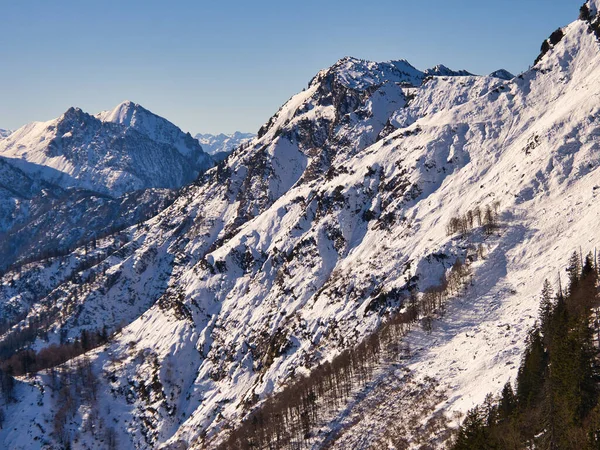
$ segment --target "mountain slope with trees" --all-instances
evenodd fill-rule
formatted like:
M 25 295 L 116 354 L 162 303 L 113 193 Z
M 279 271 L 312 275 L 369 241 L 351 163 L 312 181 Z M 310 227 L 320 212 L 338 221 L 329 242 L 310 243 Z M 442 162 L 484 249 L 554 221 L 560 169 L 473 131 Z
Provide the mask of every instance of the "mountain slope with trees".
M 296 447 L 360 448 L 387 443 L 390 430 L 397 445 L 442 445 L 435 437 L 439 422 L 456 427 L 458 416 L 519 375 L 519 362 L 538 309 L 538 288 L 578 246 L 593 247 L 599 207 L 596 201 L 600 142 L 600 45 L 597 38 L 597 2 L 588 3 L 588 16 L 573 22 L 545 42 L 537 64 L 512 80 L 471 76 L 426 76 L 405 61 L 377 63 L 347 57 L 317 74 L 305 90 L 289 99 L 250 142 L 180 191 L 173 203 L 145 222 L 48 260 L 32 262 L 2 276 L 0 307 L 9 321 L 4 327 L 5 362 L 17 354 L 22 362 L 16 380 L 8 374 L 10 396 L 5 398 L 5 421 L 0 440 L 8 448 L 42 448 L 43 444 L 94 448 L 103 445 L 138 448 L 217 448 L 265 407 L 276 407 L 277 393 L 293 392 L 299 416 L 289 416 Z M 402 352 L 382 350 L 370 336 L 396 325 L 383 342 L 402 345 Z M 48 348 L 73 360 L 48 369 Z M 283 422 L 271 421 L 260 445 L 267 447 Z M 396 412 L 418 410 L 404 430 Z M 304 381 L 319 372 L 320 392 L 314 394 Z M 394 403 L 385 389 L 387 380 L 394 380 Z M 431 423 L 416 442 L 418 423 Z M 21 409 L 19 404 L 35 404 L 39 407 Z M 408 322 L 393 320 L 410 313 Z M 386 412 L 376 408 L 386 400 Z
M 452 447 L 453 450 L 481 449 L 509 449 L 532 448 L 567 449 L 571 448 L 594 449 L 600 445 L 600 406 L 598 402 L 600 391 L 600 367 L 598 359 L 598 333 L 597 312 L 600 301 L 598 293 L 598 268 L 592 254 L 588 254 L 583 262 L 579 252 L 574 252 L 567 268 L 568 278 L 564 290 L 559 282 L 555 296 L 551 283 L 545 280 L 541 293 L 539 320 L 529 332 L 523 357 L 514 385 L 507 383 L 497 397 L 490 394 L 484 403 L 468 412 Z

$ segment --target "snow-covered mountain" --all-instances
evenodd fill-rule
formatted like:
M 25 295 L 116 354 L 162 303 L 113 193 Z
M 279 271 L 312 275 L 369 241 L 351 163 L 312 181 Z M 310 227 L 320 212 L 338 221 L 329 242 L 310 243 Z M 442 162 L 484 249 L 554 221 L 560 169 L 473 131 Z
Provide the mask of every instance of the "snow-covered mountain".
M 35 448 L 67 441 L 77 448 L 93 448 L 115 441 L 120 448 L 214 448 L 261 400 L 362 340 L 415 295 L 437 285 L 458 257 L 472 272 L 472 285 L 463 295 L 449 300 L 445 316 L 434 321 L 430 329 L 414 328 L 400 343 L 405 350 L 402 359 L 382 362 L 372 378 L 344 404 L 321 405 L 329 419 L 305 433 L 304 448 L 369 448 L 374 442 L 385 442 L 388 430 L 409 419 L 415 424 L 447 423 L 515 376 L 528 329 L 535 320 L 542 279 L 553 277 L 574 249 L 595 247 L 600 204 L 596 201 L 600 163 L 600 44 L 595 33 L 599 0 L 588 1 L 593 20 L 577 20 L 564 28 L 560 39 L 546 42 L 547 50 L 533 67 L 517 77 L 426 75 L 405 61 L 377 63 L 347 57 L 317 74 L 305 90 L 292 97 L 259 131 L 258 136 L 183 190 L 170 206 L 146 222 L 59 257 L 32 263 L 4 275 L 0 289 L 0 314 L 15 323 L 0 343 L 20 342 L 37 350 L 84 336 L 82 330 L 116 332 L 110 341 L 77 358 L 85 376 L 94 380 L 94 395 L 78 391 L 75 374 L 59 383 L 51 370 L 20 377 L 14 395 L 21 403 L 5 403 L 6 419 L 0 439 L 7 448 Z M 469 233 L 449 235 L 447 225 L 453 218 L 488 206 L 498 212 L 499 227 L 489 234 L 477 226 Z M 400 436 L 411 445 L 439 445 L 434 426 L 428 434 Z M 36 333 L 22 332 L 33 322 Z
M 192 181 L 202 172 L 213 165 L 211 158 L 202 149 L 196 140 L 166 120 L 153 114 L 139 105 L 127 101 L 119 105 L 115 109 L 92 116 L 77 108 L 70 108 L 59 118 L 46 122 L 36 122 L 22 127 L 0 142 L 0 156 L 24 172 L 33 176 L 58 185 L 63 188 L 81 188 L 116 196 L 136 190 L 154 187 L 159 188 L 176 188 Z
M 199 133 L 194 136 L 200 143 L 204 151 L 211 155 L 220 154 L 228 154 L 241 145 L 249 141 L 257 135 L 250 133 L 243 133 L 238 131 L 232 134 L 225 134 L 221 133 L 217 135 L 209 134 L 203 134 Z
M 175 194 L 168 189 L 176 189 L 194 180 L 198 174 L 214 164 L 211 157 L 203 152 L 197 141 L 166 120 L 131 102 L 123 102 L 114 109 L 91 116 L 76 108 L 71 108 L 59 118 L 45 123 L 34 123 L 21 128 L 0 143 L 0 257 L 0 271 L 17 261 L 27 260 L 43 255 L 63 253 L 83 241 L 129 226 L 151 216 L 171 201 Z
M 12 130 L 10 130 L 0 129 L 0 139 L 2 139 L 8 137 L 12 132 Z

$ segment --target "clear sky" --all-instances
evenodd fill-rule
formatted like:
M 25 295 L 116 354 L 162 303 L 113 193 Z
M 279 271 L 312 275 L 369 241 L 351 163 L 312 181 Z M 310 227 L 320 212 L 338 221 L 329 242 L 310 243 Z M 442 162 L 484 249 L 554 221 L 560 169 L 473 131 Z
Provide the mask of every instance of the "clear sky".
M 527 69 L 537 55 L 542 40 L 558 27 L 575 20 L 583 0 L 505 0 L 493 2 L 482 0 L 431 0 L 427 2 L 402 0 L 361 1 L 211 0 L 182 1 L 126 0 L 0 0 L 0 128 L 14 129 L 34 120 L 51 120 L 71 106 L 78 106 L 91 113 L 109 109 L 126 99 L 139 103 L 190 132 L 211 132 L 256 131 L 291 96 L 304 88 L 317 71 L 348 55 L 371 60 L 406 59 L 420 70 L 440 64 L 484 75 L 502 67 L 516 74 Z

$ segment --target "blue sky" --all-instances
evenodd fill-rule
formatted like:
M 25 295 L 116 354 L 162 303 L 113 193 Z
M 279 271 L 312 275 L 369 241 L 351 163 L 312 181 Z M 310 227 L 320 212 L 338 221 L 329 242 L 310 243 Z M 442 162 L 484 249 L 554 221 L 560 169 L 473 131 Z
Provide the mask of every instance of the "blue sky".
M 91 113 L 111 108 L 126 98 L 139 103 L 189 132 L 212 132 L 255 131 L 291 96 L 304 88 L 317 71 L 348 55 L 371 60 L 406 59 L 418 68 L 425 69 L 439 63 L 481 74 L 504 68 L 516 73 L 526 69 L 537 56 L 541 42 L 555 29 L 576 19 L 583 0 L 505 0 L 501 2 L 432 0 L 428 2 L 396 0 L 370 1 L 233 1 L 142 1 L 0 0 L 0 127 L 13 129 L 35 120 L 51 120 L 72 105 Z

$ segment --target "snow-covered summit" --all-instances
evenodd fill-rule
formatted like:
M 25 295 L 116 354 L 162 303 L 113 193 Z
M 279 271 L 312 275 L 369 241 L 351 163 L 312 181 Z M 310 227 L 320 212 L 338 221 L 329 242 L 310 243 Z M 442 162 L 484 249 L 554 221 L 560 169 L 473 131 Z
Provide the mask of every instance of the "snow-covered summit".
M 83 188 L 118 196 L 130 191 L 152 187 L 176 188 L 188 183 L 213 164 L 210 156 L 203 152 L 198 142 L 188 133 L 184 133 L 175 125 L 132 102 L 124 102 L 111 111 L 104 112 L 93 116 L 73 106 L 58 118 L 47 122 L 36 122 L 26 125 L 0 141 L 0 155 L 25 172 L 66 188 L 70 187 Z
M 152 113 L 141 106 L 129 100 L 125 100 L 111 110 L 104 111 L 97 114 L 96 117 L 105 122 L 119 123 L 127 126 L 131 126 L 135 124 L 140 115 L 150 115 Z
M 390 81 L 401 83 L 406 83 L 417 86 L 423 81 L 423 73 L 414 67 L 406 60 L 402 60 L 383 62 L 377 62 L 359 59 L 352 57 L 344 57 L 336 62 L 333 66 L 320 72 L 313 80 L 311 84 L 318 82 L 323 78 L 329 75 L 334 75 L 337 81 L 345 87 L 357 90 L 363 90 L 371 86 L 378 85 Z
M 198 152 L 198 148 L 194 145 L 192 136 L 188 133 L 184 133 L 175 125 L 138 104 L 127 100 L 118 105 L 112 110 L 101 112 L 95 116 L 103 122 L 108 122 L 118 124 L 128 128 L 133 129 L 145 135 L 156 142 L 169 145 L 174 145 L 180 153 L 186 157 L 196 158 L 200 166 L 207 166 L 208 158 L 203 154 Z
M 320 71 L 310 84 L 317 83 L 327 76 L 333 75 L 340 84 L 350 89 L 363 90 L 389 82 L 399 83 L 409 86 L 419 86 L 426 77 L 437 76 L 441 77 L 460 76 L 475 76 L 466 70 L 455 71 L 441 64 L 429 69 L 422 71 L 416 68 L 404 59 L 381 62 L 370 61 L 351 57 L 344 57 L 327 69 Z

